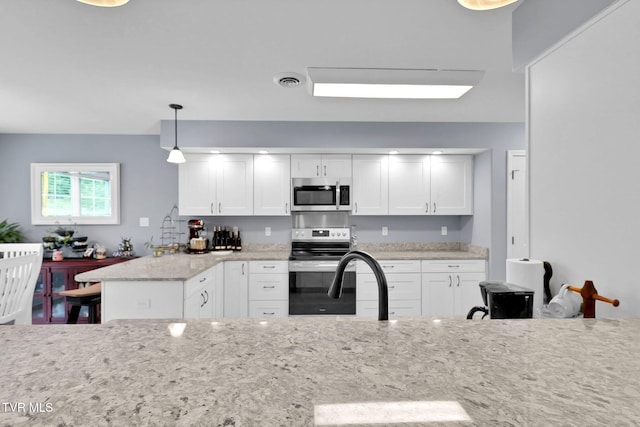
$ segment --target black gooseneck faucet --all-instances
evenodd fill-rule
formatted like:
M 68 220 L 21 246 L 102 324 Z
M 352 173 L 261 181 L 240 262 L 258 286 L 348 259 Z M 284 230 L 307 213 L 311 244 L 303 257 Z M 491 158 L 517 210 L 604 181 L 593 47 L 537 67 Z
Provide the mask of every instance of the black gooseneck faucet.
M 365 261 L 374 272 L 378 286 L 379 303 L 378 320 L 383 321 L 388 320 L 388 290 L 387 281 L 383 270 L 379 263 L 368 253 L 360 251 L 350 251 L 342 257 L 338 264 L 335 276 L 331 285 L 328 291 L 329 296 L 336 299 L 341 297 L 342 290 L 343 274 L 350 261 L 354 259 L 359 259 Z

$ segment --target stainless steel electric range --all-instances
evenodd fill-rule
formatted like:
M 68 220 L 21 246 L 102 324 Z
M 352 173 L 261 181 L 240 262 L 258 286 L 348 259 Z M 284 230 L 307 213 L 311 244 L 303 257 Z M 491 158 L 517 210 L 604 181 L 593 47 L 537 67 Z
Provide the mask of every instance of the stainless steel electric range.
M 336 299 L 330 298 L 327 293 L 335 274 L 338 262 L 350 249 L 351 235 L 349 228 L 331 227 L 312 227 L 308 228 L 293 228 L 292 233 L 292 250 L 289 259 L 289 315 L 306 315 L 349 314 L 356 315 L 356 279 L 355 266 L 349 266 L 344 274 L 342 298 Z

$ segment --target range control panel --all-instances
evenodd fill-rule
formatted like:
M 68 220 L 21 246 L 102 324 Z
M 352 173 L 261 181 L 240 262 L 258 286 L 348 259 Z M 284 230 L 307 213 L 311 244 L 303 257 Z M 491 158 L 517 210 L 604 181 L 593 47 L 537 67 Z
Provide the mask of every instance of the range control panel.
M 310 229 L 304 228 L 306 229 L 292 229 L 292 241 L 326 241 L 330 240 L 349 241 L 350 237 L 350 228 L 316 228 Z

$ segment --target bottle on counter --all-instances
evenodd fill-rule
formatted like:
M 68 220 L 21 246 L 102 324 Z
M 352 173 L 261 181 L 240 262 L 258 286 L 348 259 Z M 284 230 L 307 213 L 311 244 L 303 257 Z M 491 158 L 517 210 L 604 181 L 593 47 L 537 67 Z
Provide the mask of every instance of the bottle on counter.
M 240 231 L 238 231 L 236 237 L 236 241 L 235 250 L 237 251 L 241 251 L 242 249 L 242 244 L 240 235 Z
M 222 236 L 220 225 L 216 227 L 215 236 L 215 243 L 214 250 L 218 251 L 221 250 Z

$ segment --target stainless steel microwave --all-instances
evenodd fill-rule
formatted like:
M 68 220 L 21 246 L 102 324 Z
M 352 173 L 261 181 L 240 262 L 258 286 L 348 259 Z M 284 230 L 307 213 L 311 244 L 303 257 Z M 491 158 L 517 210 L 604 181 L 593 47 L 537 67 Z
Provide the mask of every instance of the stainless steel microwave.
M 292 178 L 292 186 L 291 211 L 351 211 L 351 178 L 332 179 L 324 178 Z

